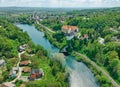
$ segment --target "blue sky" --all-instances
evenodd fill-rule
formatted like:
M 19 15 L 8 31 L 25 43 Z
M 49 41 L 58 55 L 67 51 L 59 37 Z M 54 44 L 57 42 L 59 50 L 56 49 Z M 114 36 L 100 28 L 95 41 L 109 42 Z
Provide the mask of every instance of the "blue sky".
M 12 6 L 25 7 L 120 7 L 120 0 L 0 0 L 0 7 Z

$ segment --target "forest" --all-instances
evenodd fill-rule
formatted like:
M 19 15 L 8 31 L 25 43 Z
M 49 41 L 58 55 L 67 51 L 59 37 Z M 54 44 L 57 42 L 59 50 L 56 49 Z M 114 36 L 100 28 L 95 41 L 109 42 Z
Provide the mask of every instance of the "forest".
M 76 51 L 81 53 L 87 56 L 92 60 L 96 62 L 99 66 L 104 67 L 107 72 L 120 84 L 120 45 L 120 8 L 112 8 L 110 9 L 100 9 L 84 10 L 80 10 L 82 11 L 77 10 L 69 12 L 66 12 L 66 14 L 62 14 L 57 18 L 52 19 L 50 18 L 46 19 L 41 22 L 42 24 L 47 26 L 52 29 L 52 30 L 58 32 L 54 34 L 53 33 L 52 38 L 55 38 L 56 41 L 62 44 L 64 44 L 68 45 L 68 52 Z M 66 42 L 65 36 L 61 30 L 62 25 L 69 25 L 78 26 L 79 28 L 79 33 L 80 37 L 83 37 L 86 33 L 88 36 L 88 38 L 87 39 L 83 39 L 76 37 L 73 38 L 73 39 Z M 104 43 L 100 43 L 100 38 L 104 39 Z M 50 40 L 52 40 L 51 38 Z M 60 47 L 59 45 L 58 47 Z
M 80 10 L 76 9 L 70 10 L 65 10 L 61 11 L 61 15 L 60 13 L 57 14 L 56 12 L 58 11 L 53 10 L 51 15 L 51 12 L 47 11 L 44 13 L 40 13 L 38 10 L 37 16 L 41 16 L 40 17 L 41 20 L 38 20 L 40 23 L 46 26 L 56 33 L 50 33 L 37 24 L 35 19 L 31 19 L 34 13 L 28 14 L 29 13 L 17 15 L 19 16 L 18 17 L 10 16 L 7 20 L 12 23 L 17 22 L 31 24 L 33 25 L 39 30 L 45 31 L 46 35 L 46 38 L 48 38 L 52 44 L 53 44 L 59 48 L 61 49 L 65 47 L 66 45 L 68 46 L 67 50 L 71 55 L 73 51 L 75 51 L 81 53 L 85 55 L 95 62 L 101 67 L 109 74 L 111 75 L 118 84 L 120 84 L 120 8 L 108 8 L 104 9 L 92 9 Z M 8 57 L 12 57 L 16 55 L 17 51 L 13 50 L 22 43 L 26 43 L 26 40 L 30 40 L 29 39 L 26 33 L 25 36 L 26 34 L 25 38 L 22 38 L 22 34 L 20 30 L 19 32 L 15 29 L 16 30 L 10 28 L 7 25 L 5 27 L 5 20 L 3 24 L 0 22 L 3 27 L 2 26 L 0 30 L 1 34 L 0 35 L 2 35 L 0 39 L 4 41 L 4 39 L 7 43 L 2 42 L 0 48 L 2 51 L 0 55 L 3 56 Z M 62 32 L 61 31 L 61 27 L 64 25 L 69 25 L 78 26 L 79 28 L 79 33 L 78 31 L 79 37 L 74 37 L 74 38 L 70 40 L 66 40 L 66 37 L 64 33 Z M 110 87 L 111 85 L 107 79 L 103 76 L 99 75 L 100 72 L 95 71 L 94 73 L 97 74 L 95 73 L 99 74 L 95 77 L 100 81 L 102 87 Z M 11 30 L 15 31 L 20 34 L 19 36 L 14 32 L 13 32 L 10 34 L 6 32 L 7 31 L 13 31 Z M 6 54 L 3 53 L 7 51 L 5 50 L 9 50 L 13 53 L 9 53 L 9 52 Z M 86 35 L 89 37 L 84 39 L 83 39 L 84 35 Z M 17 41 L 18 45 L 14 42 L 14 40 Z M 101 40 L 102 38 L 103 42 L 101 42 Z M 3 49 L 2 47 L 7 47 Z M 11 27 L 16 28 L 15 26 L 13 27 L 13 26 Z M 11 55 L 7 55 L 8 53 Z M 6 30 L 5 32 L 4 29 L 6 29 Z
M 47 87 L 52 86 L 57 87 L 55 86 L 63 87 L 67 87 L 69 86 L 68 81 L 69 74 L 65 72 L 65 67 L 61 65 L 61 63 L 59 61 L 50 59 L 49 58 L 47 50 L 46 50 L 42 47 L 39 45 L 35 45 L 31 40 L 27 33 L 28 32 L 22 32 L 24 31 L 20 29 L 13 24 L 9 22 L 6 20 L 0 19 L 0 60 L 2 59 L 6 60 L 4 61 L 6 62 L 4 67 L 0 68 L 1 73 L 0 74 L 0 84 L 5 82 L 9 82 L 16 78 L 14 77 L 10 78 L 9 76 L 11 69 L 17 65 L 18 59 L 18 53 L 19 53 L 18 49 L 20 45 L 27 44 L 28 46 L 28 48 L 24 51 L 26 51 L 25 54 L 21 55 L 22 59 L 20 60 L 23 61 L 30 59 L 30 60 L 32 63 L 28 66 L 32 69 L 36 68 L 34 69 L 42 68 L 44 72 L 44 76 L 45 75 L 42 79 L 43 80 L 38 80 L 31 82 L 33 83 L 29 82 L 28 83 L 21 80 L 17 80 L 15 83 L 16 87 L 18 87 L 22 84 L 25 84 L 26 87 L 34 87 L 32 86 L 40 87 L 38 86 Z M 23 73 L 22 76 L 25 76 L 30 74 Z M 29 55 L 35 55 L 30 57 Z M 39 84 L 40 83 L 42 84 Z

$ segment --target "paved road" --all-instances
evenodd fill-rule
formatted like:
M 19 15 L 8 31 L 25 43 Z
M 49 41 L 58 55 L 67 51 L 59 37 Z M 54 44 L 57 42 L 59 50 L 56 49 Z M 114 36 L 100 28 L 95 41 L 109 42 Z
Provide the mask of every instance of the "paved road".
M 91 60 L 86 56 L 80 53 L 76 52 L 75 52 L 77 55 L 82 57 L 89 62 L 98 70 L 102 72 L 103 74 L 104 75 L 110 80 L 114 87 L 120 87 L 113 79 L 109 74 L 104 71 L 104 69 L 103 69 L 94 62 Z
M 37 21 L 36 20 L 37 24 L 46 29 L 52 33 L 54 33 L 56 32 L 47 27 L 43 25 Z

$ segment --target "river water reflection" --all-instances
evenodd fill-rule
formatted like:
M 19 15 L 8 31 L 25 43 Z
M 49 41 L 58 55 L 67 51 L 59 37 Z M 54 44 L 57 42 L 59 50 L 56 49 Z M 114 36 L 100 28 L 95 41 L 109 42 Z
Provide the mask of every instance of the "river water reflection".
M 65 58 L 66 66 L 66 67 L 70 69 L 71 70 L 70 77 L 70 87 L 99 87 L 94 76 L 90 70 L 85 64 L 81 62 L 77 62 L 73 56 L 68 56 Z M 35 27 L 30 25 L 24 24 L 15 24 L 15 25 L 24 31 L 26 31 L 29 35 L 32 40 L 35 44 L 40 45 L 50 52 L 50 54 L 59 53 L 59 49 L 53 46 L 49 41 L 49 40 L 44 37 L 44 33 L 35 29 Z

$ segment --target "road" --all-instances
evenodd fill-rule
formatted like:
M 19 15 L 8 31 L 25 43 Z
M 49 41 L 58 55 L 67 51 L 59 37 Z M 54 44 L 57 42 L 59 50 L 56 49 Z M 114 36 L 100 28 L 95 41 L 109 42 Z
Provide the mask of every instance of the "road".
M 14 83 L 21 77 L 22 71 L 22 67 L 19 66 L 19 64 L 21 60 L 21 54 L 25 53 L 23 51 L 22 53 L 18 53 L 18 57 L 19 59 L 17 64 L 18 70 L 18 74 L 16 78 L 9 83 Z
M 49 28 L 45 26 L 40 23 L 38 22 L 40 21 L 36 21 L 37 23 L 37 24 L 46 29 L 52 33 L 55 33 L 55 31 L 54 31 Z
M 76 54 L 82 57 L 93 65 L 97 70 L 101 71 L 103 75 L 104 75 L 110 80 L 114 87 L 120 87 L 111 76 L 107 73 L 106 73 L 104 69 L 103 69 L 94 62 L 91 60 L 86 56 L 80 53 L 76 52 L 75 51 Z M 38 23 L 39 25 L 53 33 L 56 33 L 53 31 L 49 28 L 41 24 L 37 21 L 37 25 Z
M 83 58 L 87 61 L 91 63 L 92 65 L 93 66 L 98 70 L 102 72 L 103 76 L 104 75 L 110 80 L 114 87 L 120 87 L 110 75 L 103 70 L 105 69 L 103 69 L 94 62 L 91 60 L 86 56 L 80 53 L 76 52 L 74 53 L 77 54 L 77 55 L 82 57 Z

